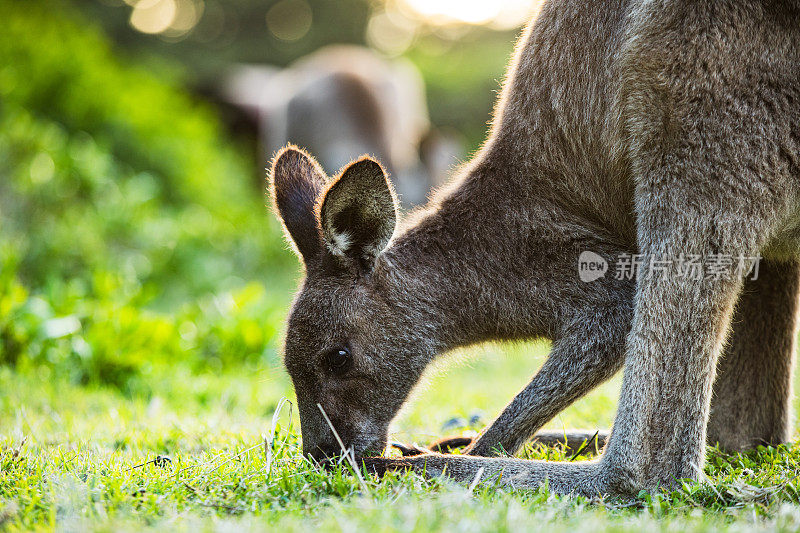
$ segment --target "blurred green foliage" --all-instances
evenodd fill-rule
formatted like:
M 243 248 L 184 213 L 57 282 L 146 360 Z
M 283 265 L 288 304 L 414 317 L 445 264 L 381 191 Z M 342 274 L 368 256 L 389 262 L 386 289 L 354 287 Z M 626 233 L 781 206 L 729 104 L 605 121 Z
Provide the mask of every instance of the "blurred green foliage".
M 0 36 L 0 330 L 0 362 L 69 376 L 74 382 L 111 384 L 127 391 L 146 391 L 146 373 L 181 362 L 212 368 L 275 357 L 277 314 L 282 314 L 297 264 L 284 249 L 277 222 L 265 212 L 262 192 L 250 190 L 251 171 L 246 159 L 226 141 L 211 110 L 185 95 L 180 89 L 116 58 L 101 33 L 56 2 L 0 3 L 4 31 Z M 265 287 L 258 279 L 272 279 L 274 287 Z
M 63 376 L 76 383 L 109 385 L 132 394 L 149 394 L 149 381 L 177 365 L 195 372 L 239 368 L 276 367 L 279 332 L 298 266 L 283 242 L 276 219 L 265 212 L 263 191 L 256 188 L 248 152 L 228 141 L 214 110 L 185 91 L 181 72 L 157 67 L 127 47 L 137 61 L 126 60 L 87 18 L 87 11 L 53 0 L 0 3 L 4 31 L 0 36 L 0 363 L 43 376 Z M 473 117 L 486 116 L 513 39 L 502 33 L 488 40 L 476 29 L 457 48 L 432 35 L 418 41 L 407 55 L 421 67 L 429 86 L 434 122 L 463 131 L 474 148 L 483 136 L 485 127 Z M 359 7 L 357 22 L 363 32 L 366 16 Z

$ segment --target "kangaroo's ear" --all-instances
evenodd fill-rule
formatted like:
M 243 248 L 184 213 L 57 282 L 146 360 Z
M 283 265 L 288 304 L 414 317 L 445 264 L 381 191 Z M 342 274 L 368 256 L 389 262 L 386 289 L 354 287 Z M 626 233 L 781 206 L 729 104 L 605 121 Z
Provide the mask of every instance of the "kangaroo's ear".
M 315 207 L 317 200 L 326 186 L 326 176 L 317 162 L 305 152 L 293 146 L 288 146 L 279 152 L 274 159 L 270 174 L 271 191 L 278 214 L 288 235 L 306 263 L 320 253 L 323 247 L 318 220 L 316 216 Z
M 386 247 L 394 232 L 397 219 L 397 202 L 395 194 L 381 165 L 370 157 L 364 157 L 346 168 L 338 179 L 334 181 L 325 194 L 320 209 L 320 219 L 326 246 L 333 255 L 357 260 L 362 267 L 371 268 L 375 259 Z

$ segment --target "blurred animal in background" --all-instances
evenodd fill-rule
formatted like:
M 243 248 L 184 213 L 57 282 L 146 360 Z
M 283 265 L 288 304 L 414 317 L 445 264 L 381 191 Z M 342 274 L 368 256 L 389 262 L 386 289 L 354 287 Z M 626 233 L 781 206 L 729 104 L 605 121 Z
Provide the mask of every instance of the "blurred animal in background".
M 418 70 L 409 61 L 384 59 L 369 49 L 356 46 L 337 45 L 323 48 L 297 61 L 285 69 L 256 65 L 237 65 L 224 77 L 220 91 L 222 99 L 245 113 L 258 128 L 260 164 L 289 142 L 311 150 L 325 169 L 333 173 L 366 152 L 381 160 L 390 174 L 404 207 L 410 207 L 424 202 L 430 189 L 442 183 L 446 175 L 464 153 L 461 143 L 453 136 L 431 128 L 426 104 L 424 83 Z

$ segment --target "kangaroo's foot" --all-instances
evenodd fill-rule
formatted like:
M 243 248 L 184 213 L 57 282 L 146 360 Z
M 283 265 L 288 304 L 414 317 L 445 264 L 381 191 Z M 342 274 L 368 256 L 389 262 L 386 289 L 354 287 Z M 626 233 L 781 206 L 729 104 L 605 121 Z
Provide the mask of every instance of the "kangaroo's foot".
M 536 489 L 546 482 L 552 491 L 562 494 L 574 493 L 591 497 L 611 493 L 604 479 L 600 461 L 587 461 L 578 463 L 535 461 L 511 458 L 489 457 L 477 457 L 429 453 L 420 455 L 395 459 L 379 458 L 365 458 L 360 460 L 366 471 L 379 475 L 392 471 L 411 471 L 428 478 L 445 477 L 459 483 L 506 487 L 516 489 Z

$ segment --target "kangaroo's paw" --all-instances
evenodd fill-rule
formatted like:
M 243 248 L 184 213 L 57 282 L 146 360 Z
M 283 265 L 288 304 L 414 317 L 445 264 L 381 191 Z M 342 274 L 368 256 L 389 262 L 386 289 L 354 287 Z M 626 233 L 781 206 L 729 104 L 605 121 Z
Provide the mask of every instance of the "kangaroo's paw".
M 467 447 L 472 443 L 473 439 L 469 437 L 447 437 L 434 442 L 426 447 L 422 447 L 415 444 L 406 444 L 394 441 L 390 443 L 392 447 L 400 451 L 404 457 L 409 457 L 433 452 L 438 453 L 451 453 L 457 449 Z
M 434 442 L 428 446 L 431 451 L 441 453 L 451 453 L 457 449 L 469 446 L 473 441 L 473 439 L 469 437 L 447 437 Z
M 403 456 L 406 457 L 424 454 L 425 453 L 430 453 L 431 450 L 426 448 L 421 447 L 415 444 L 405 444 L 395 441 L 390 442 L 390 446 L 400 451 Z

